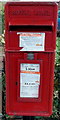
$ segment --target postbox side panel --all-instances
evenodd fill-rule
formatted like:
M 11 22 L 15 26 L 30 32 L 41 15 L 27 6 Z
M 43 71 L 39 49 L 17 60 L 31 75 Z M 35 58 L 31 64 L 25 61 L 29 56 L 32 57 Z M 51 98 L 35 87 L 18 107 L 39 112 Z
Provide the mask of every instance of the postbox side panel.
M 6 106 L 9 106 L 6 108 L 6 112 L 9 114 L 18 115 L 35 115 L 37 116 L 44 115 L 46 116 L 51 114 L 52 104 L 51 102 L 52 98 L 52 94 L 51 96 L 52 90 L 51 83 L 53 84 L 52 80 L 51 80 L 53 76 L 53 71 L 51 74 L 50 68 L 50 64 L 51 66 L 52 68 L 52 63 L 53 57 L 50 55 L 52 54 L 45 53 L 38 54 L 37 52 L 37 59 L 29 61 L 30 60 L 24 60 L 25 53 L 24 55 L 24 53 L 20 54 L 22 53 L 6 53 L 6 60 L 9 62 L 7 63 L 6 64 L 8 71 L 6 71 L 6 84 L 8 84 L 7 87 L 6 92 L 7 96 L 6 101 Z M 19 72 L 20 67 L 18 67 L 22 64 L 31 64 L 29 65 L 33 64 L 38 65 L 36 64 L 40 65 L 40 81 L 39 90 L 39 94 L 37 98 L 31 97 L 32 98 L 28 97 L 28 99 L 26 96 L 21 98 L 20 93 L 20 85 L 21 87 L 20 78 L 20 70 Z M 51 60 L 51 56 L 52 58 L 52 59 L 50 63 L 49 57 Z

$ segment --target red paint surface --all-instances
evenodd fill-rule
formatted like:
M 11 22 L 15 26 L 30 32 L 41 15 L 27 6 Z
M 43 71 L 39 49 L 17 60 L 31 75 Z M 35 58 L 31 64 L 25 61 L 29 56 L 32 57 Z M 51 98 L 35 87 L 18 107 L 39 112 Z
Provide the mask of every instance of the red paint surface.
M 57 11 L 57 5 L 54 3 L 40 3 L 34 2 L 24 3 L 20 2 L 22 3 L 7 3 L 5 7 L 5 31 L 6 29 L 5 38 L 6 43 L 5 48 L 6 56 L 5 60 L 6 68 L 6 110 L 7 114 L 12 115 L 37 116 L 50 116 L 52 113 L 52 106 L 53 100 L 52 102 L 53 97 L 53 93 L 54 73 L 54 61 L 55 57 L 56 39 L 56 29 Z M 20 86 L 20 69 L 19 67 L 21 63 L 25 63 L 40 64 L 40 72 L 41 76 L 40 77 L 41 81 L 40 82 L 39 93 L 39 97 L 37 98 L 20 98 L 19 93 L 20 95 L 20 90 L 19 92 Z M 34 53 L 34 60 L 27 60 L 27 54 L 30 52 L 21 52 L 20 49 L 21 49 L 19 46 L 19 35 L 17 35 L 17 32 L 41 32 L 45 33 L 45 51 L 43 52 L 36 52 L 31 51 Z M 17 81 L 17 85 L 16 83 Z

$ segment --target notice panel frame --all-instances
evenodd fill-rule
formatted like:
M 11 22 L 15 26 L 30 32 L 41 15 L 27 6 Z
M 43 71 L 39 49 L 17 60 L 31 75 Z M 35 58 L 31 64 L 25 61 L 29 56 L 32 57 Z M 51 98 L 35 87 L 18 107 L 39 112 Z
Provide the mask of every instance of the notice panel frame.
M 18 76 L 19 74 L 18 78 L 18 82 L 17 95 L 17 101 L 20 102 L 20 101 L 25 102 L 41 102 L 41 95 L 42 81 L 42 73 L 43 75 L 42 68 L 42 62 L 44 61 L 40 60 L 24 60 L 26 61 L 22 60 L 18 60 L 18 73 L 19 71 Z M 20 64 L 22 64 L 22 63 L 35 64 L 39 64 L 40 66 L 40 79 L 39 92 L 39 97 L 37 98 L 21 98 L 20 95 L 20 91 L 19 93 L 20 87 L 20 72 L 21 74 L 20 68 Z

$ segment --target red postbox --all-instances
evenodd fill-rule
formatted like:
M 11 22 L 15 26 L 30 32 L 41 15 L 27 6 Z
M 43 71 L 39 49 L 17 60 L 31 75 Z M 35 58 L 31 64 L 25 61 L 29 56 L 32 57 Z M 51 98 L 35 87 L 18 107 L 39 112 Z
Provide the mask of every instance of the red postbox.
M 5 37 L 6 46 L 5 49 L 6 57 L 5 61 L 6 67 L 6 110 L 7 114 L 12 115 L 31 116 L 50 116 L 52 113 L 53 92 L 54 66 L 55 53 L 56 43 L 56 31 L 57 11 L 57 5 L 56 3 L 52 3 L 30 2 L 8 2 L 5 7 L 5 28 L 6 32 Z

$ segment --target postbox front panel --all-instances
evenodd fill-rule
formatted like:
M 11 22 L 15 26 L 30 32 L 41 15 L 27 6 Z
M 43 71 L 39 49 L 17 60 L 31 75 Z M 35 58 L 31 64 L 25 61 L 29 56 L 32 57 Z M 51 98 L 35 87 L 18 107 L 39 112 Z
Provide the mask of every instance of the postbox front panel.
M 30 2 L 14 2 L 14 4 L 9 2 L 8 2 L 5 7 L 5 38 L 6 46 L 5 44 L 6 62 L 6 110 L 7 114 L 11 115 L 28 116 L 50 116 L 52 113 L 52 108 L 53 88 L 54 68 L 55 49 L 56 47 L 56 29 L 57 11 L 57 7 L 56 3 L 52 3 Z
M 8 62 L 6 64 L 7 68 L 6 69 L 6 82 L 7 88 L 6 92 L 7 92 L 6 104 L 8 107 L 6 109 L 7 113 L 13 115 L 34 115 L 39 116 L 44 114 L 44 116 L 49 116 L 47 115 L 51 114 L 52 104 L 51 102 L 52 98 L 52 88 L 53 84 L 52 80 L 53 76 L 53 70 L 50 70 L 50 67 L 52 67 L 53 69 L 54 54 L 48 53 L 47 54 L 45 53 L 42 54 L 34 53 L 34 58 L 33 60 L 29 60 L 27 59 L 28 53 L 6 53 L 6 59 Z

